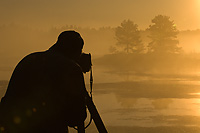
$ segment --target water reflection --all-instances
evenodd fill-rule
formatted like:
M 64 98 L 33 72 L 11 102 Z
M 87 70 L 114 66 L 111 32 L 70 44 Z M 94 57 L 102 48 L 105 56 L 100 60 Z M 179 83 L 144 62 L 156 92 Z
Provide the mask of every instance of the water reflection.
M 157 99 L 152 101 L 152 105 L 153 105 L 155 109 L 160 110 L 169 108 L 170 104 L 174 103 L 173 102 L 173 100 L 169 98 L 162 98 L 164 99 L 160 98 L 162 99 Z
M 117 101 L 120 100 L 112 94 L 102 94 L 98 95 L 94 95 L 95 99 L 94 99 L 98 108 L 102 115 L 107 125 L 114 126 L 145 126 L 149 127 L 156 126 L 168 126 L 172 125 L 172 123 L 176 125 L 177 121 L 181 122 L 184 127 L 187 120 L 188 125 L 196 125 L 200 124 L 194 121 L 196 117 L 196 120 L 200 115 L 200 99 L 175 99 L 171 98 L 165 99 L 155 99 L 139 98 L 135 99 L 135 98 L 130 99 L 130 98 L 121 100 L 121 102 Z M 103 100 L 102 102 L 102 98 L 103 96 Z M 189 120 L 187 119 L 192 118 Z
M 109 132 L 112 133 L 153 133 L 194 133 L 200 133 L 200 128 L 199 124 L 200 122 L 200 84 L 192 84 L 189 82 L 184 82 L 168 80 L 154 80 L 148 81 L 149 80 L 144 80 L 140 81 L 135 81 L 107 83 L 94 83 L 94 101 Z M 2 96 L 5 91 L 8 81 L 0 81 L 0 95 Z M 86 131 L 89 133 L 93 133 L 97 132 L 97 131 L 93 123 Z M 75 133 L 74 129 L 70 129 L 70 133 Z
M 200 129 L 199 125 L 200 121 L 200 86 L 197 84 L 188 84 L 180 82 L 174 81 L 155 81 L 136 81 L 134 82 L 127 82 L 105 83 L 96 83 L 94 86 L 94 100 L 101 114 L 103 119 L 111 132 L 116 132 L 116 130 L 125 132 L 138 131 L 138 133 L 149 133 L 153 132 L 166 133 L 176 132 L 199 133 Z M 164 130 L 167 126 L 169 130 Z

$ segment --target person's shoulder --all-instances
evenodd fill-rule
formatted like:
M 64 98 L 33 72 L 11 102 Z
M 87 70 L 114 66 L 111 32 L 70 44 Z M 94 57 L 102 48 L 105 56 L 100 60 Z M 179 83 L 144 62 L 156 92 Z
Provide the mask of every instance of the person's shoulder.
M 37 59 L 37 58 L 42 56 L 46 53 L 42 51 L 43 52 L 34 52 L 29 54 L 25 56 L 22 60 L 26 60 Z
M 24 66 L 22 67 L 28 66 L 32 66 L 30 65 L 34 64 L 34 62 L 40 58 L 42 54 L 43 56 L 44 52 L 33 52 L 35 53 L 31 53 L 27 55 L 23 58 L 22 58 L 21 62 L 20 60 L 16 67 L 19 67 Z

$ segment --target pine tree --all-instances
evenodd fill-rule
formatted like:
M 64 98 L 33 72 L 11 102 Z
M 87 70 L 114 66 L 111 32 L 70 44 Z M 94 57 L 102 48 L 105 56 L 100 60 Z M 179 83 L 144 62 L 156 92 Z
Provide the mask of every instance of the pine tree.
M 174 22 L 170 20 L 170 17 L 161 15 L 159 15 L 152 19 L 152 22 L 153 24 L 149 26 L 150 36 L 149 36 L 152 41 L 150 42 L 148 46 L 148 50 L 149 52 L 162 53 L 179 53 L 181 49 L 178 45 L 179 43 L 178 38 L 177 40 L 178 31 Z
M 117 40 L 116 46 L 117 45 L 119 47 L 125 48 L 123 49 L 128 53 L 138 52 L 137 53 L 143 52 L 144 48 L 144 47 L 141 40 L 140 39 L 140 33 L 138 29 L 138 25 L 133 23 L 133 21 L 129 20 L 124 20 L 121 24 L 121 25 L 116 28 L 115 32 L 115 36 Z

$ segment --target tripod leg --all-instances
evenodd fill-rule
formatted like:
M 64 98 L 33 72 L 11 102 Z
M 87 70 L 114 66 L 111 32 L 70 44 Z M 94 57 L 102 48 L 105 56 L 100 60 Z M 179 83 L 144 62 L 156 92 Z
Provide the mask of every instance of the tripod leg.
M 84 122 L 83 122 L 79 125 L 78 126 L 78 133 L 85 133 Z
M 92 116 L 92 118 L 99 132 L 100 133 L 108 133 L 106 128 L 96 108 L 96 107 L 93 102 L 91 97 L 90 97 L 88 93 L 86 93 L 87 102 L 86 103 L 89 111 Z

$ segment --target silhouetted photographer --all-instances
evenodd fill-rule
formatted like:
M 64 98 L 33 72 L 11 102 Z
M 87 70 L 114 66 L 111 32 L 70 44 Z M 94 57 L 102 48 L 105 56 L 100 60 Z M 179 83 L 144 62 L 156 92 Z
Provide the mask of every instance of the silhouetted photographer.
M 56 43 L 47 51 L 33 53 L 22 59 L 16 67 L 13 73 L 8 86 L 5 96 L 2 98 L 0 106 L 0 132 L 17 133 L 64 133 L 68 130 L 66 126 L 75 126 L 84 125 L 83 123 L 86 118 L 85 88 L 83 72 L 88 72 L 91 67 L 91 55 L 82 53 L 84 42 L 80 34 L 74 31 L 65 31 L 60 34 Z

